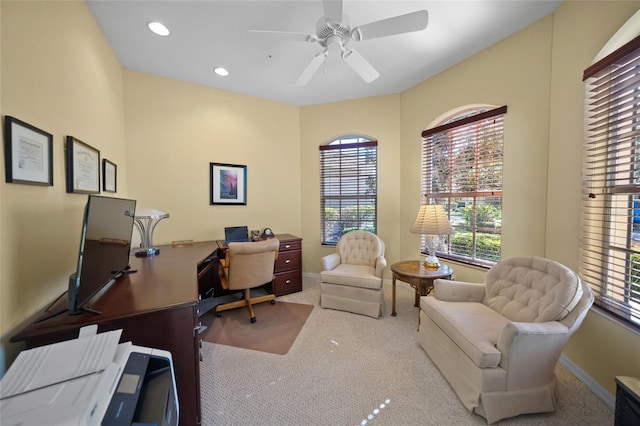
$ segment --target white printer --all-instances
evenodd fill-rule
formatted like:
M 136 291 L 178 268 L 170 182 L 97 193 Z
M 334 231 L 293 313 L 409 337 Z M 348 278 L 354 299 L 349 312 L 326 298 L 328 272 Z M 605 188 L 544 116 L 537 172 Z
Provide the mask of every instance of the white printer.
M 2 426 L 21 425 L 115 425 L 178 425 L 179 411 L 172 357 L 168 351 L 136 346 L 129 342 L 118 344 L 122 329 L 98 334 L 96 324 L 82 328 L 77 339 L 66 341 L 22 351 L 16 359 L 0 382 L 0 422 Z

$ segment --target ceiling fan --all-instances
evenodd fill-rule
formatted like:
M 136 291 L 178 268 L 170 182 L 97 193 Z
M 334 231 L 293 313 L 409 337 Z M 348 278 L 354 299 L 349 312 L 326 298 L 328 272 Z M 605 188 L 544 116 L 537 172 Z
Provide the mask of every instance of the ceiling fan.
M 295 86 L 305 86 L 325 61 L 331 52 L 338 52 L 344 60 L 367 84 L 379 77 L 378 71 L 358 52 L 349 46 L 351 41 L 357 42 L 399 34 L 423 30 L 428 26 L 428 14 L 427 10 L 422 10 L 377 21 L 351 28 L 346 16 L 343 16 L 343 0 L 323 0 L 324 16 L 320 18 L 317 24 L 315 34 L 282 31 L 260 30 L 250 30 L 251 32 L 276 33 L 294 35 L 299 39 L 311 43 L 316 43 L 322 47 L 322 51 L 316 54 L 307 65 L 298 78 Z

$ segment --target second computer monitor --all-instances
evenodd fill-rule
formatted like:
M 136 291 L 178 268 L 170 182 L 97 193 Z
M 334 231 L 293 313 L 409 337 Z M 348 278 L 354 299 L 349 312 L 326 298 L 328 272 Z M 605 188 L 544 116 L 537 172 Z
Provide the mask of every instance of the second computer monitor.
M 230 242 L 249 242 L 248 226 L 235 226 L 233 227 L 225 227 L 225 243 L 227 244 Z

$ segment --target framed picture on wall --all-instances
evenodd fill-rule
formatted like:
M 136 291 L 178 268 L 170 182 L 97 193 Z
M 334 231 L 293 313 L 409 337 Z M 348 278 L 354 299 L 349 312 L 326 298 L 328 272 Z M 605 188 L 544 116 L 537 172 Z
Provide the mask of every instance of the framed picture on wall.
M 247 169 L 247 165 L 239 165 L 219 163 L 210 163 L 210 205 L 218 204 L 229 205 L 246 205 Z
M 103 191 L 108 192 L 117 192 L 117 165 L 106 159 L 102 159 L 103 185 Z
M 67 136 L 65 151 L 66 149 L 67 193 L 73 193 L 96 194 L 100 193 L 100 151 L 72 136 Z
M 36 185 L 53 186 L 53 135 L 11 116 L 5 116 L 5 160 L 6 182 Z

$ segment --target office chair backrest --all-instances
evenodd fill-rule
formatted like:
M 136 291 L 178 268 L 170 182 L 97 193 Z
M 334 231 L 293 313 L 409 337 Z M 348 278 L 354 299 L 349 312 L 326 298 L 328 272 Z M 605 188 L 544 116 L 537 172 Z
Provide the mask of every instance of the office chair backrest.
M 273 278 L 274 265 L 277 258 L 280 243 L 278 239 L 274 238 L 268 240 L 257 242 L 241 242 L 229 243 L 227 252 L 228 260 L 228 285 L 231 290 L 251 288 L 271 282 Z

